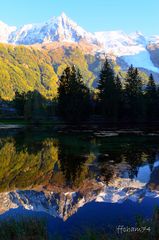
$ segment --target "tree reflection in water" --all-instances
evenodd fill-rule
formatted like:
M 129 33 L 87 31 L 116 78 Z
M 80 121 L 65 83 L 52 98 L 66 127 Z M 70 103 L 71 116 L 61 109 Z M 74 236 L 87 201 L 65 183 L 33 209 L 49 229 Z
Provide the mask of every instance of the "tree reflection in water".
M 108 184 L 114 174 L 115 165 L 124 162 L 131 166 L 128 171 L 130 179 L 137 176 L 139 167 L 148 162 L 151 172 L 159 150 L 159 140 L 150 138 L 135 137 L 131 139 L 126 138 L 111 138 L 103 139 L 92 137 L 91 138 L 87 135 L 68 134 L 66 135 L 57 134 L 51 136 L 46 134 L 41 136 L 39 133 L 34 135 L 24 134 L 23 136 L 18 134 L 14 136 L 0 138 L 0 192 L 15 190 L 16 189 L 32 189 L 40 186 L 52 188 L 51 186 L 75 188 L 79 187 L 86 180 L 94 179 L 98 181 L 99 179 L 107 184 Z

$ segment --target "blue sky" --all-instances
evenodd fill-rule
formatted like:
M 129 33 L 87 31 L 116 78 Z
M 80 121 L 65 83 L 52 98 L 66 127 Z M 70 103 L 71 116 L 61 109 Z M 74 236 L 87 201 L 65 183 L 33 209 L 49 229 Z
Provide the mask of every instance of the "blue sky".
M 122 30 L 128 32 L 132 32 L 137 30 L 142 32 L 148 35 L 159 34 L 159 0 L 0 0 L 0 20 L 10 25 L 14 25 L 19 26 L 28 23 L 44 22 L 49 19 L 53 16 L 57 16 L 64 12 L 71 18 L 84 28 L 89 31 L 118 30 Z

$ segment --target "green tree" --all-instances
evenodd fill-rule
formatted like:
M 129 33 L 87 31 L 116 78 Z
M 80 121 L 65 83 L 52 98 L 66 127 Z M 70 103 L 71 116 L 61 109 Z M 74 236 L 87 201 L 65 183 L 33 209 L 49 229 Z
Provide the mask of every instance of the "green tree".
M 128 70 L 125 82 L 125 114 L 129 120 L 134 121 L 136 121 L 142 118 L 143 114 L 143 99 L 142 84 L 142 80 L 140 76 L 137 68 L 135 68 L 131 65 Z
M 116 108 L 116 118 L 119 120 L 121 120 L 123 116 L 124 112 L 124 105 L 123 90 L 122 86 L 121 79 L 118 74 L 115 78 L 116 94 L 115 92 Z
M 32 120 L 32 93 L 30 90 L 29 92 L 25 94 L 24 110 L 24 117 L 26 121 L 31 122 Z
M 79 70 L 74 66 L 70 67 L 67 67 L 64 71 L 62 75 L 59 80 L 59 84 L 58 93 L 59 94 L 58 101 L 58 112 L 59 114 L 64 120 L 73 122 L 75 123 L 84 120 L 89 117 L 90 109 L 90 93 L 88 87 L 84 84 L 82 75 L 81 74 Z
M 25 93 L 20 93 L 17 91 L 16 90 L 14 101 L 14 105 L 16 109 L 18 115 L 20 116 L 24 116 L 24 111 L 25 97 Z
M 104 63 L 103 67 L 100 73 L 100 78 L 98 84 L 98 89 L 99 93 L 98 97 L 99 103 L 99 107 L 103 116 L 108 120 L 117 120 L 118 110 L 118 101 L 116 98 L 116 94 L 120 92 L 121 88 L 119 78 L 115 78 L 115 74 L 113 68 L 107 58 Z
M 37 123 L 44 119 L 47 115 L 48 108 L 47 110 L 48 104 L 47 106 L 48 101 L 37 91 L 35 90 L 34 92 L 30 91 L 26 93 L 21 93 L 16 92 L 14 101 L 14 105 L 16 109 L 19 116 L 23 116 L 27 121 Z
M 150 74 L 148 83 L 147 84 L 145 92 L 146 114 L 146 119 L 149 121 L 155 120 L 157 117 L 157 88 L 152 74 Z
M 45 109 L 45 100 L 43 96 L 37 91 L 35 91 L 33 92 L 32 101 L 32 117 L 33 121 L 35 121 L 37 123 L 44 119 L 46 114 Z

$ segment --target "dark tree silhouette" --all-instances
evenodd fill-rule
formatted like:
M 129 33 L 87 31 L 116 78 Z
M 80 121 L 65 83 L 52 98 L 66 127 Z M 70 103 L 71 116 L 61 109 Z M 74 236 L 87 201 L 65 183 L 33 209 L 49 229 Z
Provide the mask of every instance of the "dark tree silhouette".
M 65 120 L 70 122 L 77 123 L 88 118 L 90 113 L 90 92 L 87 86 L 83 83 L 83 78 L 79 70 L 74 66 L 70 67 L 67 67 L 64 71 L 60 79 L 59 78 L 59 82 L 58 95 L 59 93 L 58 100 L 58 112 L 61 117 Z
M 125 114 L 129 120 L 135 122 L 143 118 L 143 99 L 142 84 L 142 80 L 140 76 L 137 68 L 135 68 L 131 65 L 128 70 L 127 75 L 125 81 Z
M 32 92 L 30 91 L 26 93 L 21 93 L 21 94 L 17 92 L 15 95 L 14 104 L 18 114 L 21 116 L 24 116 L 25 120 L 29 121 L 30 122 L 35 122 L 37 123 L 44 119 L 46 114 L 45 109 L 46 100 L 44 98 L 38 91 L 34 91 Z
M 106 119 L 107 120 L 115 120 L 116 116 L 117 106 L 117 102 L 115 96 L 115 95 L 117 92 L 117 88 L 115 80 L 115 74 L 113 68 L 107 58 L 104 63 L 103 67 L 100 73 L 100 78 L 98 84 L 99 96 L 98 94 L 99 102 L 99 106 L 101 113 Z
M 157 105 L 158 107 L 157 99 L 158 101 L 157 96 L 157 88 L 152 74 L 150 74 L 148 83 L 146 87 L 145 94 L 145 98 L 146 114 L 146 118 L 148 121 L 152 121 L 157 120 Z

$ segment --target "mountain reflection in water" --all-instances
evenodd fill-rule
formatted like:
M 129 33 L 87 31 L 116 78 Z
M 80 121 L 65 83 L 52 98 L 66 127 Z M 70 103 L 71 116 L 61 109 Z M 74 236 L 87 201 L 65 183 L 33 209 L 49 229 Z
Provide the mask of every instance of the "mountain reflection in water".
M 2 214 L 11 209 L 15 209 L 21 207 L 28 210 L 45 212 L 55 217 L 59 217 L 66 220 L 76 212 L 79 208 L 92 201 L 111 203 L 121 203 L 128 199 L 134 201 L 141 201 L 146 197 L 154 198 L 159 197 L 159 137 L 149 136 L 118 136 L 102 138 L 91 133 L 52 133 L 45 131 L 39 131 L 31 132 L 20 130 L 13 134 L 7 133 L 0 137 L 0 213 Z

